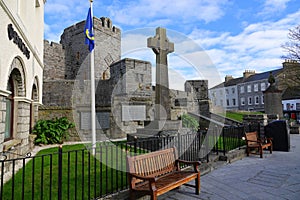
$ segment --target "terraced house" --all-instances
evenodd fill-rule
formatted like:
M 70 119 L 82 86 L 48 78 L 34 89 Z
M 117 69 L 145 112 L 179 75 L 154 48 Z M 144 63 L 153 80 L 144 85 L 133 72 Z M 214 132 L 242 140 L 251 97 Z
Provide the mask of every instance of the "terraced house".
M 209 89 L 209 97 L 212 102 L 214 106 L 225 108 L 227 110 L 263 111 L 264 113 L 264 96 L 263 92 L 269 87 L 268 79 L 270 75 L 274 76 L 275 80 L 275 84 L 278 89 L 282 92 L 282 104 L 284 113 L 288 113 L 289 117 L 294 116 L 298 119 L 300 119 L 300 103 L 299 96 L 298 92 L 300 87 L 300 63 L 296 61 L 290 60 L 285 60 L 283 63 L 283 67 L 278 69 L 261 73 L 257 73 L 252 70 L 245 70 L 242 77 L 234 78 L 229 75 L 226 76 L 224 82 L 213 87 Z

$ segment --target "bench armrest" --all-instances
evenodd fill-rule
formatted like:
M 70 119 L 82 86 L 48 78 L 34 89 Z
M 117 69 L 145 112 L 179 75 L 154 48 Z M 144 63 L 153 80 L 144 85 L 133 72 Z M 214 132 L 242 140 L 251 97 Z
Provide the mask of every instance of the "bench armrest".
M 130 177 L 140 179 L 146 181 L 154 182 L 158 179 L 156 177 L 152 176 L 144 176 L 133 173 L 129 173 L 129 176 L 132 176 Z
M 272 138 L 263 137 L 259 139 L 261 143 L 272 143 L 273 138 Z
M 180 171 L 180 167 L 179 164 L 181 163 L 189 165 L 193 165 L 194 166 L 194 170 L 195 172 L 199 172 L 198 166 L 202 165 L 201 164 L 201 162 L 199 161 L 189 161 L 177 159 L 175 162 L 175 164 L 177 168 L 178 171 Z
M 254 142 L 261 143 L 261 140 L 259 139 L 257 140 L 245 140 L 248 142 Z
M 157 178 L 153 176 L 144 176 L 133 173 L 129 173 L 128 175 L 131 183 L 129 183 L 131 188 L 134 188 L 135 186 L 135 182 L 132 182 L 132 178 L 137 179 L 143 180 L 144 181 L 148 181 L 149 183 L 149 189 L 152 191 L 156 191 L 157 189 L 156 190 L 156 186 L 155 184 L 158 178 Z

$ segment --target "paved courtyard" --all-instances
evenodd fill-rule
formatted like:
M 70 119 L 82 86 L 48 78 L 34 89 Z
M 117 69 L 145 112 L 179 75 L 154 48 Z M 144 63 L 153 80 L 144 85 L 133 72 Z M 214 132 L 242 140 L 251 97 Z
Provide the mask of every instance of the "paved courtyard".
M 240 200 L 244 199 L 251 200 L 266 200 L 270 199 L 275 200 L 296 200 L 300 199 L 300 135 L 290 135 L 291 147 L 290 152 L 286 152 L 274 151 L 272 155 L 268 151 L 264 151 L 264 159 L 259 158 L 259 155 L 251 155 L 235 162 L 223 166 L 201 177 L 201 191 L 200 195 L 194 195 L 194 188 L 189 188 L 184 186 L 179 189 L 167 193 L 157 198 L 160 200 L 192 200 L 196 199 L 211 200 Z

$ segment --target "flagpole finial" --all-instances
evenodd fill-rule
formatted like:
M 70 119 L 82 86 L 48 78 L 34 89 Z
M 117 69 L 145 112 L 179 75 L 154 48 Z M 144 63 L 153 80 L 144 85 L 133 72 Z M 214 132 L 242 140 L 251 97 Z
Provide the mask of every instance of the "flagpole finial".
M 90 0 L 91 4 L 93 1 L 94 0 Z

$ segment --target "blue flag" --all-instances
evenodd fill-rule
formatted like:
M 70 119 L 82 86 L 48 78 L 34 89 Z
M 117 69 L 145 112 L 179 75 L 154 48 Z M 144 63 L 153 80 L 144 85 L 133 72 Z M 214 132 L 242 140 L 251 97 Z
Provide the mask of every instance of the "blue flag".
M 91 8 L 89 8 L 89 9 L 86 21 L 85 28 L 84 33 L 85 31 L 85 43 L 89 45 L 89 51 L 91 52 L 94 48 L 94 41 L 93 26 L 93 22 L 91 12 Z

